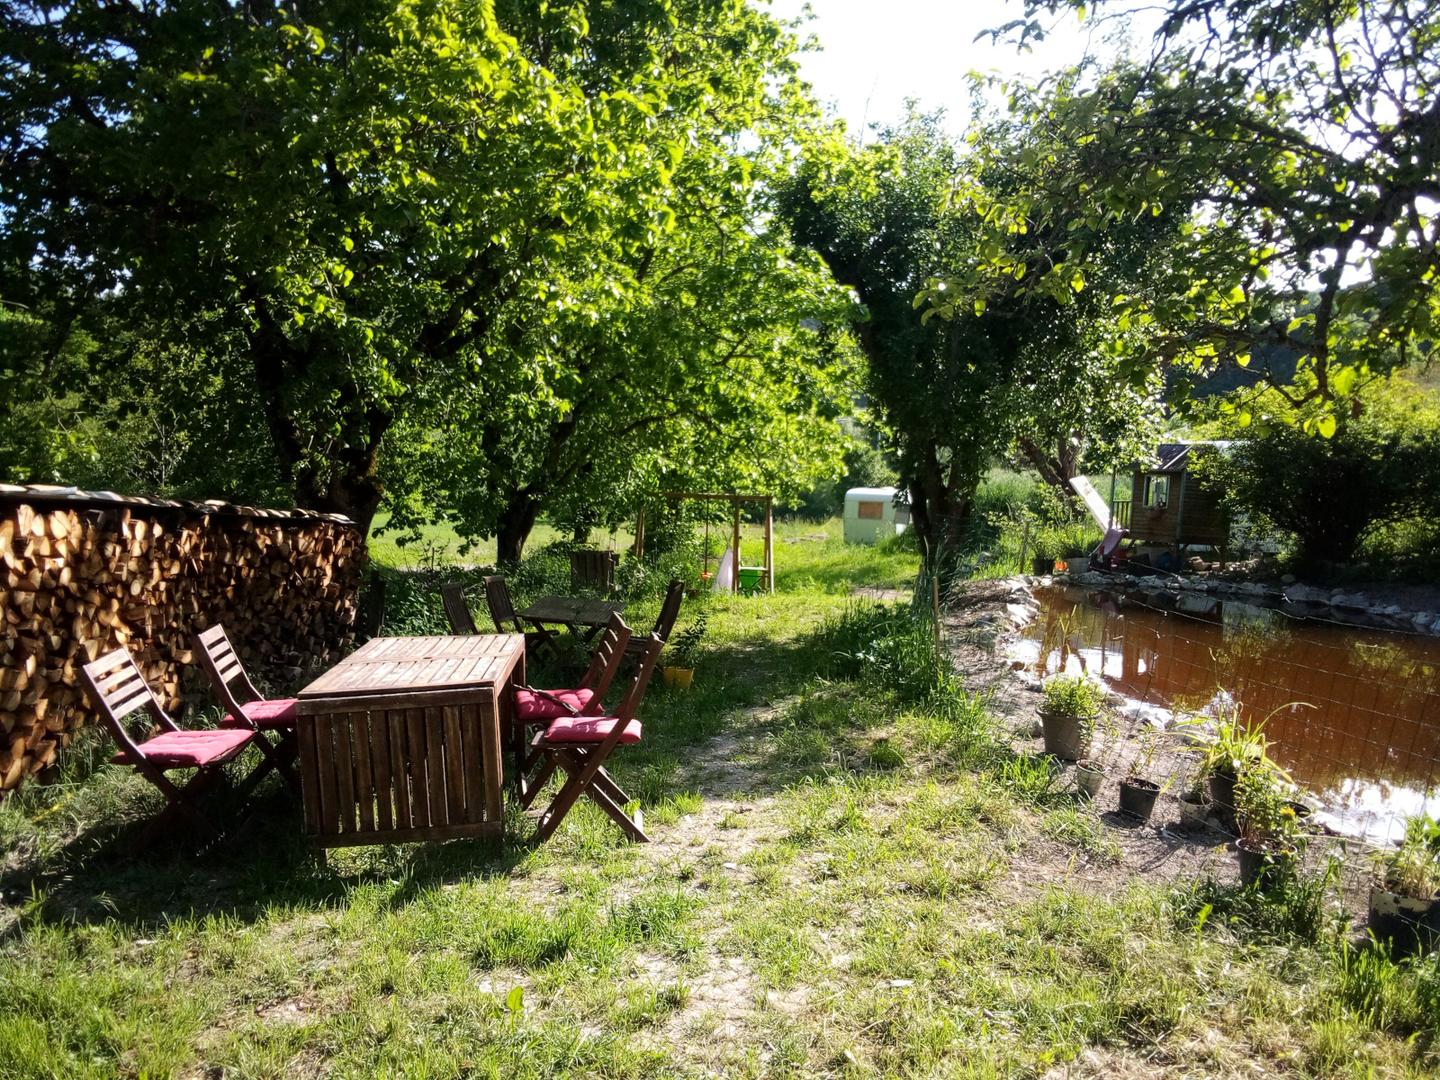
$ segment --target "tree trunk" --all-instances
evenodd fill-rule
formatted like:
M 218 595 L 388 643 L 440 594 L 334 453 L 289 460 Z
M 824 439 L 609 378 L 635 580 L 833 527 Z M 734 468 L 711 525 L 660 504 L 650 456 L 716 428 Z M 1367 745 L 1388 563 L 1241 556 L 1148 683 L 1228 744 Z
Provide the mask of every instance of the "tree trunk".
M 1018 443 L 1019 448 L 1033 468 L 1038 472 L 1044 482 L 1054 488 L 1065 503 L 1080 502 L 1079 496 L 1068 483 L 1078 472 L 1078 456 L 1074 447 L 1067 438 L 1058 440 L 1052 451 L 1027 438 L 1021 438 Z
M 973 507 L 973 484 L 964 491 L 957 490 L 958 484 L 946 480 L 945 471 L 933 453 L 928 453 L 916 469 L 916 475 L 908 479 L 907 485 L 910 492 L 912 525 L 927 553 L 934 553 L 944 560 L 953 560 L 960 552 L 966 539 Z
M 350 410 L 343 443 L 322 465 L 306 453 L 306 444 L 287 399 L 287 389 L 296 376 L 307 368 L 312 357 L 303 349 L 289 342 L 261 305 L 261 322 L 251 337 L 252 362 L 267 424 L 282 471 L 294 484 L 296 505 L 302 508 L 344 515 L 355 521 L 366 541 L 384 492 L 378 477 L 378 458 L 383 437 L 394 420 L 391 412 L 375 406 L 366 407 L 352 397 L 340 407 Z
M 497 564 L 504 566 L 518 565 L 522 557 L 524 545 L 538 518 L 540 507 L 539 502 L 527 494 L 516 494 L 509 499 L 499 518 L 497 532 Z

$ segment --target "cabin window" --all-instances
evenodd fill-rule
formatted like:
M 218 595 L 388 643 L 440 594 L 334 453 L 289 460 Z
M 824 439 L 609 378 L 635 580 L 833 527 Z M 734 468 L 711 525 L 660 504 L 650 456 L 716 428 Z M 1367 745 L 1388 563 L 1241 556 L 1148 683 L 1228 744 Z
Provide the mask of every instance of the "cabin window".
M 1145 506 L 1153 508 L 1165 508 L 1168 503 L 1170 480 L 1169 476 L 1160 475 L 1146 477 Z
M 857 503 L 857 518 L 864 520 L 883 520 L 883 503 L 876 501 L 863 501 Z

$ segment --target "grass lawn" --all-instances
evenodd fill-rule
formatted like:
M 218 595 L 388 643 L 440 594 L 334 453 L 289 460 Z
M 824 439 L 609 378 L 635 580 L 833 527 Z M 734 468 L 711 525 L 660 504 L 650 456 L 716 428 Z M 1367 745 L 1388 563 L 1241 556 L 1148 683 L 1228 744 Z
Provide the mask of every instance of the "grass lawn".
M 1116 858 L 1099 817 L 1056 786 L 1042 761 L 1013 754 L 980 703 L 956 693 L 922 622 L 853 598 L 853 588 L 905 589 L 917 560 L 902 551 L 843 546 L 834 523 L 780 529 L 774 596 L 706 599 L 711 628 L 693 691 L 653 690 L 643 712 L 644 743 L 616 752 L 616 777 L 642 804 L 652 845 L 627 845 L 600 812 L 581 805 L 544 848 L 529 844 L 530 819 L 514 814 L 504 842 L 339 850 L 323 866 L 299 839 L 296 807 L 278 788 L 224 850 L 196 858 L 160 851 L 138 861 L 112 850 L 115 826 L 153 808 L 147 792 L 122 770 L 104 767 L 70 784 L 30 789 L 0 808 L 0 839 L 8 852 L 0 899 L 0 1077 L 99 1076 L 1048 1076 L 1435 1076 L 1440 970 L 1350 950 L 1326 918 L 1321 885 L 1269 900 L 1200 884 L 1176 888 L 1136 877 L 1102 892 L 1065 870 Z M 630 609 L 638 626 L 653 616 L 653 603 Z
M 398 568 L 438 567 L 457 562 L 480 565 L 493 565 L 496 555 L 496 543 L 494 538 L 480 542 L 467 549 L 463 540 L 449 524 L 426 525 L 418 538 L 401 543 L 401 539 L 396 533 L 384 531 L 390 517 L 383 513 L 377 516 L 371 531 L 369 550 L 372 560 L 384 566 Z M 634 541 L 633 529 L 627 527 L 612 534 L 600 529 L 592 531 L 591 544 L 600 547 L 609 547 L 613 541 L 614 550 L 625 551 Z M 527 540 L 526 551 L 532 551 L 557 540 L 570 538 L 545 522 L 539 522 Z

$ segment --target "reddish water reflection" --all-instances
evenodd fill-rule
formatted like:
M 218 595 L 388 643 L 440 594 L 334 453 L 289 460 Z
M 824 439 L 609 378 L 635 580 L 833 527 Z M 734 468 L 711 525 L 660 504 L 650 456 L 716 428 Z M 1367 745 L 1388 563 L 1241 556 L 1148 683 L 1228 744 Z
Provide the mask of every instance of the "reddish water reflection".
M 1309 789 L 1344 804 L 1408 795 L 1404 812 L 1413 812 L 1440 780 L 1440 640 L 1298 620 L 1274 611 L 1193 594 L 1169 599 L 1153 594 L 1131 598 L 1064 587 L 1037 591 L 1042 611 L 1024 635 L 1033 644 L 1025 654 L 1039 674 L 1085 670 L 1102 677 L 1111 688 L 1128 697 L 1180 709 L 1201 707 L 1220 691 L 1231 693 L 1249 720 L 1265 719 L 1276 757 Z

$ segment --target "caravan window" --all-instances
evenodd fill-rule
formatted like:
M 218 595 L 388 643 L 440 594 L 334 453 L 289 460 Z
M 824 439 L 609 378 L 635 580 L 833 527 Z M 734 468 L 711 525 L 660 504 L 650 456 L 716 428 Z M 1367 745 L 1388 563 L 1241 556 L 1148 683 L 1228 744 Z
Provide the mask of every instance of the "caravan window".
M 1146 477 L 1145 505 L 1149 507 L 1162 508 L 1168 504 L 1169 484 L 1169 477 L 1164 475 Z
M 884 505 L 878 501 L 863 501 L 857 503 L 857 518 L 867 520 L 882 520 Z

